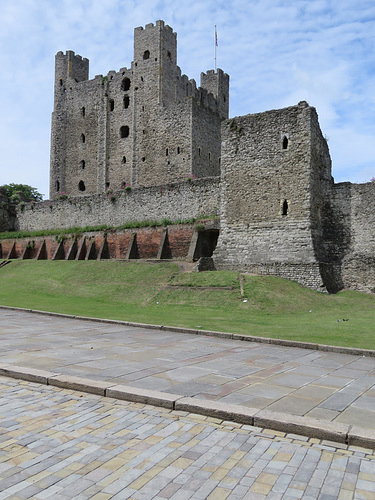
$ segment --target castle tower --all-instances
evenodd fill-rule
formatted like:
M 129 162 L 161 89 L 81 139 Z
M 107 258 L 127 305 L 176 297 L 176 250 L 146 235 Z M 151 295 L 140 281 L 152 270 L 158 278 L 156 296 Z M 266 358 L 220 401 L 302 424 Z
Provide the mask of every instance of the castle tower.
M 89 73 L 89 59 L 83 58 L 72 51 L 67 51 L 65 55 L 60 50 L 55 57 L 55 72 L 54 95 L 54 110 L 52 114 L 51 141 L 50 186 L 50 198 L 55 199 L 59 193 L 66 191 L 66 157 L 67 153 L 66 144 L 67 110 L 67 90 L 70 89 L 72 84 L 83 81 L 88 79 Z
M 234 118 L 222 122 L 222 140 L 221 229 L 218 245 L 214 255 L 216 268 L 244 269 L 251 272 L 266 274 L 275 274 L 294 279 L 312 288 L 332 291 L 336 286 L 329 276 L 322 230 L 321 214 L 331 194 L 331 165 L 328 148 L 320 129 L 316 111 L 303 100 L 297 106 Z
M 156 101 L 158 104 L 165 105 L 174 101 L 176 93 L 177 38 L 177 35 L 170 26 L 166 26 L 163 21 L 159 20 L 155 25 L 152 23 L 146 25 L 145 28 L 139 27 L 134 30 L 134 59 L 133 63 L 134 79 L 134 84 L 143 101 L 148 101 L 148 104 L 152 104 Z
M 190 132 L 186 129 L 185 112 L 179 113 L 181 120 L 180 127 L 186 130 L 182 142 L 176 143 L 171 138 L 169 124 L 177 121 L 174 116 L 167 117 L 174 112 L 169 109 L 176 103 L 177 67 L 177 36 L 170 27 L 165 25 L 163 21 L 157 21 L 155 25 L 151 23 L 144 27 L 139 27 L 134 30 L 134 60 L 132 64 L 134 85 L 133 89 L 134 117 L 133 123 L 134 145 L 132 185 L 153 185 L 165 182 L 172 181 L 172 170 L 177 180 L 178 174 L 184 167 L 181 154 L 176 155 L 176 151 L 187 153 L 189 148 Z
M 88 80 L 89 61 L 71 51 L 64 54 L 60 52 L 56 55 L 55 78 L 55 100 L 52 121 L 50 197 L 55 200 L 61 192 L 74 196 L 103 193 L 109 189 L 118 190 L 125 186 L 153 186 L 184 181 L 192 176 L 199 177 L 217 176 L 220 172 L 221 120 L 228 115 L 228 99 L 229 77 L 220 70 L 202 75 L 202 87 L 197 89 L 195 82 L 182 74 L 177 64 L 177 37 L 175 32 L 161 21 L 134 29 L 134 58 L 131 67 L 109 72 L 106 76 L 98 75 L 92 80 Z
M 173 30 L 162 21 L 157 21 L 155 25 L 149 24 L 144 28 L 136 28 L 134 34 L 134 57 L 133 68 L 134 90 L 134 131 L 133 185 L 153 185 L 184 180 L 192 176 L 200 177 L 220 175 L 220 121 L 228 116 L 229 76 L 221 70 L 208 72 L 202 75 L 202 88 L 197 89 L 194 80 L 188 80 L 177 65 L 177 37 Z
M 87 58 L 83 58 L 79 55 L 75 55 L 74 51 L 67 51 L 65 55 L 60 50 L 55 57 L 55 109 L 61 98 L 65 96 L 66 90 L 72 80 L 76 82 L 80 82 L 88 79 L 89 75 L 89 61 Z
M 205 89 L 212 94 L 217 99 L 220 117 L 222 119 L 227 119 L 229 115 L 229 75 L 225 73 L 220 69 L 218 69 L 217 72 L 210 70 L 205 73 L 201 73 L 201 87 Z

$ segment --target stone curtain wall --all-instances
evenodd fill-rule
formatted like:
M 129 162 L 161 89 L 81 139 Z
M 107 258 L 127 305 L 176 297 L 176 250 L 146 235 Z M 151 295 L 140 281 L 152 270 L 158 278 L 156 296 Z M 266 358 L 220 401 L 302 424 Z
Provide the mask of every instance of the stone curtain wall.
M 203 179 L 179 184 L 173 184 L 147 188 L 139 188 L 121 192 L 115 192 L 109 196 L 105 194 L 85 196 L 61 200 L 26 204 L 23 210 L 18 211 L 18 230 L 33 230 L 93 226 L 98 225 L 119 226 L 128 222 L 167 219 L 171 220 L 197 218 L 204 215 L 216 214 L 219 206 L 219 177 Z M 116 200 L 111 201 L 112 195 Z
M 343 288 L 375 293 L 375 182 L 363 184 L 340 183 L 334 186 L 333 192 L 331 213 L 335 230 L 331 235 L 330 246 L 332 258 L 341 266 L 340 277 Z
M 280 275 L 291 278 L 316 289 L 323 289 L 312 231 L 311 194 L 314 181 L 312 170 L 316 167 L 312 152 L 311 136 L 317 119 L 315 110 L 302 101 L 298 106 L 241 117 L 225 121 L 222 127 L 222 182 L 221 231 L 214 258 L 217 268 L 239 268 Z

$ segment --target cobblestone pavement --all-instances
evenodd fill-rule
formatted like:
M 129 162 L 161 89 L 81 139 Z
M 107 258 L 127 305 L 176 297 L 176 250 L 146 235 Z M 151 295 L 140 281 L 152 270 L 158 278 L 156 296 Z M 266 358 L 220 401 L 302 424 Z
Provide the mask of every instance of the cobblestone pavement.
M 0 309 L 0 362 L 31 368 L 38 368 L 64 374 L 84 377 L 175 394 L 286 413 L 354 425 L 375 430 L 375 358 L 233 340 L 177 333 L 76 319 L 48 316 L 20 311 Z
M 194 499 L 320 499 L 324 500 L 375 499 L 375 451 L 326 442 L 311 438 L 267 430 L 187 413 L 174 411 L 0 377 L 0 499 L 69 499 L 171 499 L 175 500 Z

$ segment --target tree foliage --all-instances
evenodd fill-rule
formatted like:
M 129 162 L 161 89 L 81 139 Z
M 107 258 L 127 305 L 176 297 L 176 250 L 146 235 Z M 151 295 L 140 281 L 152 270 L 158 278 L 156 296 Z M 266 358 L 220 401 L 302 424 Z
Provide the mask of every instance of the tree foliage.
M 0 186 L 6 193 L 7 197 L 11 202 L 16 203 L 22 201 L 19 193 L 22 193 L 26 201 L 42 201 L 43 197 L 43 194 L 39 193 L 36 188 L 32 187 L 28 185 L 11 183 Z

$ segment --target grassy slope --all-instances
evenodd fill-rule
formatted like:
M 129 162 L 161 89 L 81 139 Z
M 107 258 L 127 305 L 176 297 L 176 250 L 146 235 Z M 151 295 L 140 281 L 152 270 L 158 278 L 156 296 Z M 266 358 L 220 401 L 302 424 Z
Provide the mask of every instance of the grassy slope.
M 296 283 L 274 277 L 244 276 L 244 298 L 240 293 L 238 273 L 227 271 L 208 273 L 181 274 L 175 264 L 165 263 L 159 264 L 83 261 L 15 261 L 0 269 L 0 304 L 88 316 L 119 319 L 158 324 L 182 326 L 338 345 L 369 348 L 375 349 L 375 296 L 352 291 L 343 291 L 336 295 L 326 295 L 306 289 Z

